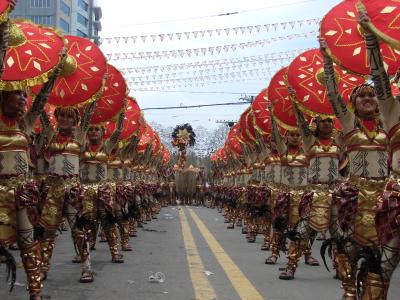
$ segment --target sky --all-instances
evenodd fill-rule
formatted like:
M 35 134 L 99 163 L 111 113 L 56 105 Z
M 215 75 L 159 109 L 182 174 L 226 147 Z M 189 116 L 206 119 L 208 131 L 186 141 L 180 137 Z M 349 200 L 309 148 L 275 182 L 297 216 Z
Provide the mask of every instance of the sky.
M 100 34 L 103 41 L 101 47 L 104 53 L 110 57 L 109 63 L 125 71 L 125 77 L 130 84 L 130 95 L 136 98 L 141 108 L 147 108 L 234 102 L 240 102 L 244 96 L 255 96 L 268 86 L 269 81 L 276 71 L 289 64 L 292 59 L 304 49 L 319 47 L 316 38 L 320 26 L 315 22 L 306 22 L 309 20 L 320 19 L 341 0 L 204 0 L 200 1 L 160 0 L 133 1 L 129 0 L 98 0 L 98 4 L 102 7 L 102 30 Z M 227 106 L 165 110 L 144 110 L 145 120 L 156 122 L 165 126 L 173 126 L 184 123 L 189 123 L 194 127 L 201 125 L 210 129 L 218 127 L 217 121 L 230 120 L 236 121 L 248 105 Z M 140 59 L 138 53 L 170 51 L 173 50 L 184 50 L 183 57 L 165 57 Z M 194 49 L 233 45 L 238 45 L 234 52 L 231 46 L 227 51 L 202 54 L 195 55 Z M 236 34 L 232 28 L 237 27 L 258 26 L 259 30 L 245 30 Z M 172 40 L 168 39 L 168 34 L 182 32 L 190 33 L 187 39 L 184 33 L 180 40 L 174 34 Z M 257 61 L 253 63 L 243 62 L 251 56 L 257 57 Z M 114 37 L 130 37 L 126 43 L 121 39 L 117 44 Z M 206 30 L 203 38 L 199 33 L 195 39 L 193 32 Z M 155 91 L 143 91 L 143 89 L 161 88 L 163 85 L 165 90 Z M 259 43 L 251 48 L 248 42 L 263 41 L 263 46 Z M 201 67 L 189 67 L 187 63 L 199 63 Z M 271 57 L 279 57 L 283 59 L 271 61 Z M 169 82 L 153 82 L 169 78 Z M 196 87 L 195 77 L 201 78 Z M 228 36 L 223 30 L 230 27 Z M 215 29 L 223 29 L 218 36 Z M 159 35 L 164 35 L 164 40 L 160 41 Z M 172 82 L 172 78 L 181 79 L 180 83 L 176 80 Z M 191 57 L 187 53 L 187 49 L 191 49 Z M 293 29 L 289 24 L 296 21 Z M 212 29 L 211 36 L 206 31 Z M 288 24 L 284 29 L 281 23 Z M 141 36 L 147 37 L 144 43 Z M 273 24 L 278 24 L 275 31 Z M 153 43 L 151 36 L 156 36 Z M 136 35 L 136 41 L 131 40 Z M 169 71 L 165 65 L 170 65 Z M 240 42 L 244 47 L 239 47 Z

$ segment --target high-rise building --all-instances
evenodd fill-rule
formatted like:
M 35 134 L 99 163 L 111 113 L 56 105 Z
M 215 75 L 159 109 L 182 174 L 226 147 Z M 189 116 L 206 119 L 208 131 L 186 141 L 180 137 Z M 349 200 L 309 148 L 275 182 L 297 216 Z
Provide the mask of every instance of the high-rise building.
M 88 38 L 97 43 L 99 42 L 99 33 L 101 30 L 101 24 L 100 20 L 102 16 L 102 11 L 96 0 L 19 0 L 17 5 L 12 13 L 12 17 L 29 19 L 36 23 L 54 27 L 59 29 L 66 34 L 74 35 Z

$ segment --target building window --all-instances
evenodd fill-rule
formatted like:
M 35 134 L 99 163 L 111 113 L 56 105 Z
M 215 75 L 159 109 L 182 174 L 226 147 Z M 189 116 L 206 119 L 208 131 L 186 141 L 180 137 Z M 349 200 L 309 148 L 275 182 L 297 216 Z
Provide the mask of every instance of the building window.
M 49 8 L 50 6 L 50 2 L 52 1 L 48 0 L 30 0 L 30 7 L 33 8 Z
M 60 7 L 61 11 L 68 16 L 70 15 L 71 10 L 69 6 L 63 1 L 61 0 Z
M 82 31 L 78 29 L 77 30 L 76 35 L 81 37 L 85 37 L 85 39 L 88 35 Z
M 88 5 L 85 1 L 81 0 L 78 0 L 78 7 L 79 7 L 85 11 L 88 11 Z
M 61 18 L 60 17 L 59 24 L 60 27 L 64 32 L 69 33 L 70 29 L 70 26 L 68 22 Z
M 78 23 L 79 23 L 85 26 L 85 28 L 88 24 L 88 19 L 79 13 L 77 13 L 77 19 Z
M 28 18 L 32 20 L 34 23 L 38 24 L 49 25 L 53 25 L 53 17 L 51 16 L 28 16 Z

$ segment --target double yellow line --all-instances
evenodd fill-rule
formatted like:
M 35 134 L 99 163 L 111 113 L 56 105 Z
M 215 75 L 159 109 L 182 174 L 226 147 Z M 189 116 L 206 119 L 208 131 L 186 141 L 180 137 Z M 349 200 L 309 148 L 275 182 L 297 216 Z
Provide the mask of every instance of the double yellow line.
M 211 251 L 212 251 L 240 298 L 244 300 L 260 300 L 264 299 L 226 252 L 192 209 L 188 208 L 189 213 L 194 221 L 200 232 L 205 239 Z M 196 300 L 203 300 L 217 299 L 215 292 L 204 273 L 204 266 L 199 255 L 184 212 L 182 208 L 180 211 L 183 234 L 185 243 L 185 247 L 192 281 L 194 287 Z M 199 291 L 211 291 L 214 293 L 204 297 Z M 196 258 L 196 263 L 193 269 L 193 259 Z M 199 272 L 201 271 L 202 279 L 199 281 Z M 196 255 L 193 256 L 193 248 L 194 246 Z M 187 244 L 186 240 L 190 240 L 190 244 Z M 189 250 L 187 247 L 189 245 Z

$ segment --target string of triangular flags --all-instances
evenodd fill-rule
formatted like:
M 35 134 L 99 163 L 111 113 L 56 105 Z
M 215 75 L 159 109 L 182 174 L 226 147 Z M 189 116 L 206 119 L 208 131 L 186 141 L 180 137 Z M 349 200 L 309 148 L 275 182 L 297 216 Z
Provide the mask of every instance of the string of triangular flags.
M 270 78 L 270 77 L 264 78 L 266 77 L 260 76 L 259 77 L 247 78 L 242 78 L 223 80 L 219 80 L 203 82 L 191 82 L 179 84 L 163 85 L 150 86 L 142 87 L 136 86 L 132 86 L 131 90 L 132 92 L 136 92 L 159 91 L 171 90 L 179 88 L 198 87 L 212 86 L 213 85 L 228 83 L 236 83 L 254 81 L 260 81 L 269 82 Z
M 124 76 L 129 81 L 137 81 L 135 82 L 142 81 L 156 80 L 169 79 L 176 79 L 183 76 L 191 75 L 192 77 L 201 76 L 212 75 L 217 71 L 220 73 L 238 72 L 241 71 L 249 72 L 250 75 L 253 75 L 254 72 L 258 73 L 262 71 L 266 71 L 270 72 L 272 71 L 276 71 L 276 68 L 272 68 L 266 67 L 261 62 L 258 68 L 253 68 L 255 67 L 249 69 L 250 65 L 246 67 L 242 65 L 220 66 L 219 68 L 194 70 L 185 71 L 169 73 L 154 74 L 150 75 L 134 76 Z M 258 66 L 256 64 L 252 66 Z
M 318 32 L 317 31 L 305 32 L 307 33 L 292 34 L 285 36 L 272 37 L 272 38 L 253 41 L 240 43 L 230 44 L 199 48 L 193 48 L 173 50 L 148 51 L 134 52 L 120 52 L 106 53 L 107 60 L 119 60 L 123 61 L 128 60 L 150 59 L 173 58 L 179 58 L 197 56 L 211 54 L 209 55 L 220 54 L 222 50 L 226 53 L 230 51 L 234 52 L 240 49 L 260 47 L 264 47 L 270 43 L 285 40 L 290 40 L 298 38 L 307 38 L 311 36 L 316 36 Z
M 194 38 L 194 39 L 208 37 L 225 35 L 228 36 L 241 34 L 243 35 L 255 32 L 267 31 L 281 29 L 279 30 L 293 29 L 296 27 L 300 28 L 304 25 L 318 25 L 322 19 L 316 18 L 311 19 L 295 20 L 283 22 L 258 25 L 251 25 L 245 26 L 209 29 L 169 33 L 161 33 L 145 35 L 120 36 L 104 37 L 99 39 L 100 43 L 105 42 L 109 44 L 114 43 L 136 43 L 140 40 L 142 43 L 151 42 L 160 42 L 176 40 L 181 40 L 183 37 L 187 40 Z
M 304 48 L 292 50 L 269 53 L 261 55 L 245 56 L 240 57 L 230 58 L 211 60 L 204 60 L 184 63 L 174 64 L 153 65 L 142 67 L 130 67 L 120 68 L 118 69 L 126 75 L 135 73 L 146 74 L 156 73 L 163 72 L 161 73 L 185 69 L 194 69 L 219 68 L 222 64 L 223 66 L 230 65 L 234 65 L 245 66 L 263 63 L 264 64 L 269 64 L 271 60 L 275 61 L 286 58 L 289 59 L 305 51 L 310 50 L 310 48 Z
M 226 80 L 232 78 L 241 78 L 266 77 L 266 75 L 273 75 L 273 70 L 257 69 L 250 69 L 248 70 L 239 71 L 233 72 L 226 72 L 214 74 L 209 74 L 200 76 L 186 77 L 165 79 L 155 80 L 148 80 L 146 81 L 141 78 L 135 78 L 135 80 L 128 80 L 128 84 L 131 85 L 136 86 L 172 84 L 175 83 L 179 84 L 185 82 L 200 82 L 207 81 Z

